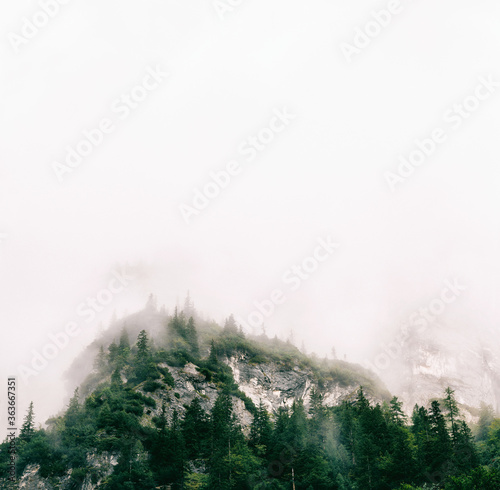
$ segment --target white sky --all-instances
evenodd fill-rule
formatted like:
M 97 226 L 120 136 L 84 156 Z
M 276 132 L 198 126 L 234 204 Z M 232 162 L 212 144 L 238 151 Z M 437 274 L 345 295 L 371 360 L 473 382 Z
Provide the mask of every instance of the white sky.
M 292 327 L 297 341 L 324 356 L 334 344 L 338 354 L 361 363 L 392 328 L 441 292 L 446 278 L 460 278 L 468 290 L 445 314 L 444 320 L 473 330 L 498 328 L 497 313 L 500 238 L 498 204 L 500 88 L 455 131 L 442 120 L 445 112 L 474 92 L 479 76 L 500 80 L 500 5 L 493 0 L 404 1 L 404 10 L 349 64 L 339 47 L 388 2 L 261 0 L 244 1 L 221 21 L 210 0 L 117 1 L 72 0 L 16 54 L 7 35 L 20 32 L 24 17 L 32 18 L 39 8 L 35 1 L 19 0 L 0 6 L 0 233 L 6 234 L 0 245 L 0 319 L 2 327 L 0 383 L 46 344 L 48 332 L 60 332 L 68 321 L 77 320 L 76 306 L 105 286 L 116 263 L 141 264 L 142 274 L 35 379 L 19 385 L 20 412 L 33 398 L 40 422 L 62 407 L 60 374 L 97 331 L 98 321 L 107 323 L 114 308 L 131 311 L 143 305 L 151 290 L 169 307 L 189 289 L 198 308 L 219 320 L 232 313 L 244 317 L 275 288 L 284 289 L 282 273 L 311 254 L 319 238 L 331 235 L 341 247 L 265 322 L 269 333 L 286 336 Z M 394 194 L 384 180 L 384 171 L 396 171 L 399 154 L 409 155 L 417 138 L 427 138 L 436 127 L 447 128 L 448 139 Z M 60 184 L 50 164 L 63 160 L 66 145 L 76 146 L 84 129 L 94 128 L 105 116 L 112 119 L 117 129 Z M 222 169 L 232 158 L 239 161 L 244 171 L 187 226 L 177 206 L 191 203 L 194 188 L 208 183 L 210 172 Z M 148 67 L 159 64 L 171 75 L 123 122 L 111 109 L 111 103 L 142 80 Z M 266 126 L 276 109 L 285 107 L 296 117 L 251 164 L 237 153 L 240 143 Z M 5 420 L 3 399 L 0 420 Z

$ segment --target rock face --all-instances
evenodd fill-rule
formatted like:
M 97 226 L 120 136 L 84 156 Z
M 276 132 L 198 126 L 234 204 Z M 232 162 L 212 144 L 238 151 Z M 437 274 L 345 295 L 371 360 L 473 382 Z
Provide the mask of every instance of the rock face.
M 225 363 L 232 369 L 233 376 L 241 391 L 257 406 L 261 401 L 270 414 L 280 407 L 286 406 L 290 407 L 295 400 L 303 400 L 306 408 L 309 404 L 311 388 L 316 385 L 313 370 L 302 369 L 296 366 L 292 369 L 284 369 L 281 365 L 271 362 L 255 364 L 249 363 L 246 355 L 240 355 L 224 359 Z M 175 381 L 175 387 L 158 390 L 153 393 L 142 393 L 155 399 L 157 405 L 155 409 L 148 409 L 143 418 L 143 424 L 152 426 L 152 417 L 160 415 L 162 402 L 165 402 L 168 408 L 167 415 L 170 419 L 174 409 L 181 415 L 185 412 L 185 405 L 189 405 L 195 397 L 199 398 L 201 405 L 207 413 L 211 410 L 218 395 L 217 387 L 206 379 L 196 368 L 194 364 L 189 363 L 182 367 L 175 367 L 159 364 L 164 368 L 168 368 Z M 339 405 L 343 400 L 355 397 L 360 385 L 354 383 L 348 386 L 341 386 L 337 383 L 331 382 L 322 390 L 325 405 L 330 406 Z M 250 412 L 246 409 L 243 401 L 233 395 L 233 406 L 244 432 L 248 432 L 253 418 Z M 376 402 L 381 402 L 382 398 L 371 398 Z
M 309 403 L 311 390 L 315 384 L 313 372 L 295 367 L 291 370 L 285 370 L 280 366 L 274 363 L 251 364 L 247 362 L 244 355 L 228 359 L 227 363 L 233 371 L 233 375 L 241 390 L 257 405 L 261 402 L 270 413 L 282 406 L 291 406 L 295 400 L 303 400 L 306 407 Z M 360 387 L 356 384 L 346 387 L 342 387 L 332 382 L 323 392 L 326 406 L 338 405 L 343 400 L 352 397 Z
M 430 400 L 443 397 L 443 392 L 448 386 L 455 390 L 455 395 L 468 422 L 477 420 L 477 410 L 482 402 L 493 407 L 497 413 L 500 409 L 500 359 L 494 352 L 500 352 L 498 337 L 491 333 L 473 334 L 473 335 L 440 326 L 422 332 L 413 332 L 401 342 L 399 354 L 393 361 L 389 369 L 379 373 L 391 392 L 403 400 L 406 411 L 410 414 L 415 403 L 426 406 Z
M 63 477 L 46 479 L 42 478 L 39 474 L 39 465 L 28 465 L 22 476 L 16 484 L 10 484 L 0 480 L 0 488 L 26 490 L 69 490 L 74 488 L 74 482 L 71 481 L 71 470 Z M 116 456 L 108 453 L 104 453 L 99 455 L 91 454 L 87 455 L 87 459 L 89 467 L 97 469 L 101 476 L 95 484 L 91 482 L 90 475 L 81 484 L 81 490 L 95 490 L 99 485 L 103 478 L 111 474 L 113 467 L 118 464 L 118 460 Z
M 251 363 L 244 354 L 222 359 L 232 370 L 233 376 L 241 391 L 257 405 L 261 402 L 271 414 L 280 407 L 291 406 L 295 400 L 303 400 L 307 410 L 310 399 L 310 393 L 313 387 L 318 385 L 315 373 L 309 368 L 302 368 L 297 365 L 291 368 L 277 362 Z M 174 387 L 164 385 L 152 393 L 143 391 L 141 383 L 136 389 L 156 401 L 156 408 L 145 406 L 141 421 L 142 425 L 153 427 L 153 417 L 161 415 L 163 402 L 167 407 L 167 416 L 170 420 L 175 409 L 182 418 L 187 406 L 195 398 L 199 399 L 202 407 L 206 412 L 210 412 L 219 394 L 216 385 L 208 381 L 198 370 L 194 364 L 189 363 L 182 367 L 174 367 L 163 363 L 158 366 L 168 369 L 174 380 Z M 330 379 L 323 382 L 324 403 L 329 407 L 356 396 L 360 384 L 372 378 L 368 372 L 360 372 L 358 367 L 346 363 L 341 367 L 352 374 L 352 382 Z M 71 472 L 60 478 L 53 478 L 48 481 L 40 478 L 38 466 L 28 466 L 17 486 L 7 487 L 0 480 L 0 488 L 10 488 L 46 490 L 74 488 L 70 484 Z M 100 481 L 111 473 L 117 462 L 116 454 L 87 454 L 88 465 L 98 470 L 99 481 L 92 483 L 88 477 L 81 485 L 82 490 L 93 490 L 98 487 Z M 244 433 L 249 434 L 253 416 L 240 398 L 233 396 L 233 408 L 238 418 Z M 382 389 L 382 395 L 367 396 L 374 402 L 382 402 L 381 396 L 387 397 L 387 393 Z M 99 380 L 95 379 L 92 383 L 87 385 L 87 392 L 94 385 L 98 384 Z M 372 380 L 376 386 L 378 380 Z M 364 380 L 357 383 L 355 379 Z
M 44 480 L 38 475 L 39 467 L 35 465 L 29 465 L 26 469 L 22 477 L 19 481 L 18 489 L 33 490 L 52 490 L 54 487 Z

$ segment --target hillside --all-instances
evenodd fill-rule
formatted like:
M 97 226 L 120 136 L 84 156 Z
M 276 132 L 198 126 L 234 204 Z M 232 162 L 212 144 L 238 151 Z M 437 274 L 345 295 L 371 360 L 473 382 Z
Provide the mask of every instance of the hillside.
M 452 389 L 446 392 L 441 404 L 436 401 L 428 408 L 416 406 L 410 422 L 396 396 L 392 398 L 376 376 L 360 366 L 337 360 L 320 360 L 308 357 L 288 342 L 275 338 L 246 336 L 231 315 L 222 326 L 199 317 L 190 304 L 170 316 L 150 299 L 144 310 L 115 322 L 77 359 L 68 374 L 80 384 L 64 412 L 48 420 L 46 429 L 36 429 L 36 407 L 30 406 L 18 439 L 17 484 L 2 480 L 2 488 L 75 489 L 289 489 L 293 483 L 297 490 L 423 488 L 412 484 L 452 488 L 498 488 L 500 477 L 494 466 L 481 468 L 480 460 L 495 455 L 498 426 L 486 409 L 482 418 L 481 446 L 477 446 L 467 425 L 462 421 Z M 0 446 L 0 469 L 8 471 L 8 440 Z M 455 486 L 454 478 L 479 480 L 481 487 Z

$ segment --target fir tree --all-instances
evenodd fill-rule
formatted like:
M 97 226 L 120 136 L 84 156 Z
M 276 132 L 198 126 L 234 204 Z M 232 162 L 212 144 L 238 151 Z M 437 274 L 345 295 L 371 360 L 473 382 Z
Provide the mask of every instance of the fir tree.
M 250 438 L 249 440 L 250 446 L 256 448 L 258 453 L 263 454 L 267 453 L 270 447 L 272 432 L 272 426 L 269 415 L 261 400 L 256 410 L 250 429 Z
M 445 408 L 447 412 L 446 416 L 448 420 L 451 433 L 451 440 L 454 445 L 457 435 L 457 419 L 459 415 L 459 409 L 456 401 L 454 395 L 454 391 L 448 386 L 445 391 L 446 396 L 443 403 Z
M 103 346 L 101 345 L 99 349 L 98 353 L 94 361 L 93 367 L 95 371 L 102 374 L 105 370 L 107 366 L 107 361 Z
M 138 336 L 136 346 L 137 344 L 137 350 L 136 359 L 141 362 L 149 359 L 151 354 L 150 351 L 149 339 L 145 330 L 141 330 Z
M 181 424 L 182 428 L 183 437 L 186 443 L 187 456 L 191 459 L 195 459 L 203 457 L 207 454 L 207 437 L 209 428 L 209 424 L 205 413 L 201 406 L 199 398 L 195 397 L 189 406 L 187 406 L 184 418 Z
M 390 413 L 391 421 L 395 424 L 401 426 L 406 425 L 407 419 L 402 407 L 403 403 L 399 401 L 395 395 L 390 402 Z
M 35 418 L 33 402 L 31 401 L 26 415 L 24 419 L 24 422 L 21 428 L 20 433 L 20 439 L 27 441 L 31 440 L 35 432 Z
M 225 321 L 223 331 L 228 334 L 237 334 L 238 332 L 238 328 L 235 320 L 233 314 L 231 314 Z
M 187 318 L 194 317 L 195 315 L 195 311 L 194 304 L 190 296 L 190 292 L 188 289 L 187 295 L 185 299 L 183 311 L 185 317 Z
M 130 342 L 128 333 L 126 327 L 124 326 L 121 331 L 121 333 L 118 347 L 120 355 L 124 356 L 125 358 L 128 354 L 130 350 Z
M 189 345 L 191 354 L 196 358 L 200 357 L 199 356 L 199 349 L 198 336 L 193 317 L 191 316 L 188 321 L 186 328 L 186 339 Z

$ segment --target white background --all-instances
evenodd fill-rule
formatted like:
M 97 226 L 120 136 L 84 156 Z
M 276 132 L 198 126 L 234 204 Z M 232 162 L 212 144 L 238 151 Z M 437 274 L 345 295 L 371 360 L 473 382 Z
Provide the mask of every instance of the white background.
M 23 364 L 70 320 L 82 321 L 75 313 L 78 304 L 105 287 L 116 264 L 128 263 L 141 271 L 126 292 L 118 296 L 39 376 L 19 385 L 20 412 L 34 399 L 38 423 L 63 408 L 63 371 L 117 308 L 118 315 L 141 308 L 151 291 L 170 308 L 190 290 L 197 308 L 220 321 L 231 313 L 244 318 L 276 288 L 284 289 L 282 273 L 309 255 L 320 237 L 332 236 L 341 246 L 301 287 L 265 321 L 268 333 L 287 337 L 293 328 L 296 343 L 325 356 L 334 345 L 340 356 L 359 363 L 409 315 L 441 292 L 445 279 L 458 278 L 468 289 L 441 320 L 472 332 L 498 328 L 499 230 L 498 193 L 500 93 L 492 94 L 456 131 L 442 121 L 445 112 L 474 92 L 479 76 L 500 80 L 500 7 L 495 0 L 410 1 L 350 64 L 341 50 L 342 42 L 352 43 L 357 28 L 362 28 L 388 2 L 308 0 L 244 1 L 221 19 L 210 0 L 71 1 L 16 53 L 8 34 L 21 32 L 24 17 L 30 19 L 41 9 L 36 1 L 18 0 L 0 6 L 0 232 L 5 235 L 0 246 L 0 319 L 1 323 L 0 384 Z M 233 158 L 241 162 L 244 171 L 188 225 L 179 213 L 179 204 L 191 204 L 194 189 L 208 183 L 210 172 L 222 169 Z M 116 122 L 116 130 L 60 184 L 51 163 L 64 160 L 66 145 L 74 145 L 105 116 Z M 399 156 L 411 153 L 416 138 L 427 138 L 436 127 L 447 128 L 448 140 L 392 193 L 383 174 L 397 169 Z M 148 66 L 160 65 L 172 75 L 123 122 L 110 110 L 111 103 L 142 80 Z M 237 153 L 240 143 L 266 126 L 274 109 L 285 107 L 297 117 L 251 164 Z M 0 420 L 6 420 L 2 395 Z

